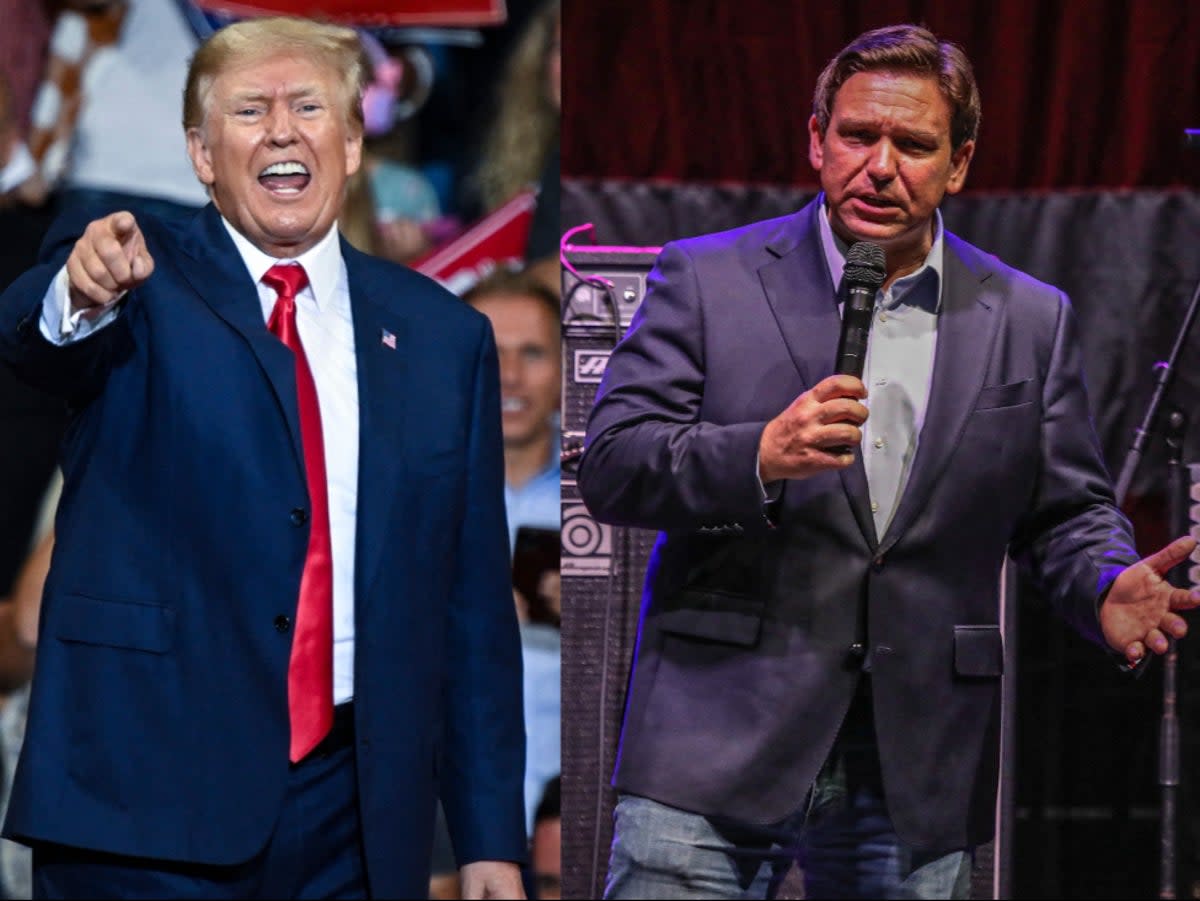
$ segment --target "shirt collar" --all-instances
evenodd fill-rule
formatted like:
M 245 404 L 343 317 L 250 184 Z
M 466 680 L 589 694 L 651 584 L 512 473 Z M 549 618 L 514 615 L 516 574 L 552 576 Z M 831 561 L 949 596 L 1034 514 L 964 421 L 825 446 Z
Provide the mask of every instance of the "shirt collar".
M 297 257 L 274 258 L 260 250 L 235 228 L 222 215 L 222 222 L 232 239 L 252 279 L 257 285 L 271 266 L 281 262 L 296 262 L 303 266 L 308 277 L 313 299 L 319 309 L 333 297 L 339 281 L 341 257 L 336 221 L 326 235 L 312 247 Z
M 939 209 L 935 209 L 934 224 L 934 239 L 930 250 L 922 266 L 915 271 L 897 280 L 890 286 L 891 298 L 890 307 L 906 302 L 915 305 L 924 305 L 922 301 L 928 298 L 933 313 L 940 309 L 944 266 L 944 230 L 942 217 Z M 819 226 L 823 251 L 835 286 L 840 286 L 849 245 L 834 232 L 830 224 L 827 203 L 822 192 L 818 214 Z M 914 288 L 927 279 L 931 280 L 932 294 L 925 292 L 913 292 Z

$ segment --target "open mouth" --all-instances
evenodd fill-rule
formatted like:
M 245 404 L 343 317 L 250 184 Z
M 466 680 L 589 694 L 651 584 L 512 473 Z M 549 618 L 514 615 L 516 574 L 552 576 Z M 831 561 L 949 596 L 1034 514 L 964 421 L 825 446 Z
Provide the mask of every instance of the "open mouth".
M 517 413 L 522 412 L 527 408 L 528 404 L 525 400 L 514 397 L 507 397 L 502 399 L 501 408 L 503 413 Z
M 273 164 L 265 168 L 258 177 L 259 183 L 271 193 L 283 196 L 299 194 L 305 189 L 311 180 L 311 176 L 306 166 L 296 161 L 288 161 Z

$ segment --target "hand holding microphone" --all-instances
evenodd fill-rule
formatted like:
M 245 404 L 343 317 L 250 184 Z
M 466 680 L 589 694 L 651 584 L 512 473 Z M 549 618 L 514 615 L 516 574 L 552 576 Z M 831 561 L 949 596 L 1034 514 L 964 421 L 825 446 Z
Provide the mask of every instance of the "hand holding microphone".
M 861 401 L 868 394 L 861 380 L 864 367 L 876 293 L 886 278 L 885 255 L 882 247 L 868 242 L 857 242 L 848 251 L 841 287 L 843 317 L 835 373 L 799 396 L 764 429 L 759 448 L 759 475 L 764 484 L 784 478 L 804 478 L 828 470 L 845 468 L 854 462 L 853 450 L 862 440 L 861 427 L 869 413 Z
M 842 306 L 842 325 L 835 373 L 853 376 L 861 380 L 864 371 L 870 330 L 874 312 L 875 296 L 886 277 L 886 256 L 881 246 L 868 242 L 856 242 L 848 251 L 841 284 Z M 832 448 L 830 452 L 842 458 L 849 455 L 852 462 L 852 447 L 861 443 L 861 433 L 853 444 Z

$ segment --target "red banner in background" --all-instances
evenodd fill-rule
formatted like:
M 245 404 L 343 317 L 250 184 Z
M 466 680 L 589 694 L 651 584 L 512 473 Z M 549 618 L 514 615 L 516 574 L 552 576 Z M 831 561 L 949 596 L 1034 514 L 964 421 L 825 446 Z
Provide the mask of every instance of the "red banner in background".
M 520 194 L 478 222 L 454 240 L 411 264 L 413 269 L 438 281 L 459 296 L 492 271 L 502 266 L 519 266 L 524 264 L 524 256 L 536 204 L 536 192 L 528 191 Z
M 505 0 L 195 0 L 198 6 L 207 12 L 231 16 L 236 18 L 269 15 L 294 15 L 362 26 L 384 26 L 477 27 L 503 24 L 506 19 Z

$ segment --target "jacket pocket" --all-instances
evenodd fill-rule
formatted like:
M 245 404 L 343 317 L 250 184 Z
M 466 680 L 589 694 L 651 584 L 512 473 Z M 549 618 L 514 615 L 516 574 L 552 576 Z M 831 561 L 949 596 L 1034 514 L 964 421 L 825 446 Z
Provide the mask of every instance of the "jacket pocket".
M 1034 380 L 1032 378 L 1008 384 L 988 386 L 981 389 L 974 410 L 984 410 L 1011 407 L 1030 403 L 1037 399 L 1038 393 L 1038 387 Z
M 954 665 L 956 674 L 967 677 L 1000 677 L 1004 670 L 1004 650 L 1003 639 L 998 625 L 954 625 Z
M 169 650 L 173 643 L 176 615 L 174 610 L 160 605 L 102 599 L 76 594 L 68 594 L 56 598 L 54 637 L 65 642 L 129 649 L 161 654 Z
M 743 596 L 735 596 L 717 592 L 704 592 L 689 590 L 672 599 L 670 609 L 662 610 L 655 618 L 658 628 L 665 633 L 743 647 L 754 647 L 761 636 L 763 607 L 762 602 Z

